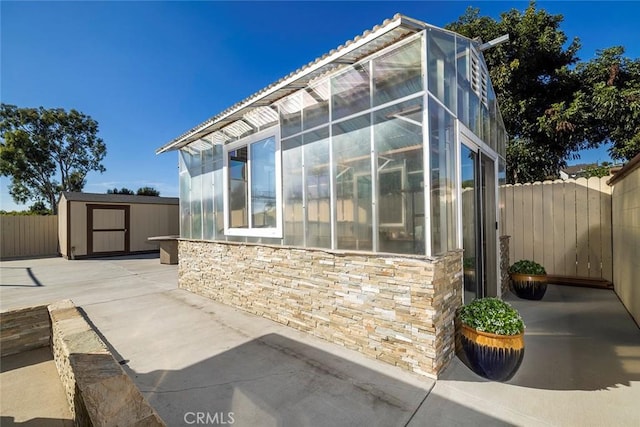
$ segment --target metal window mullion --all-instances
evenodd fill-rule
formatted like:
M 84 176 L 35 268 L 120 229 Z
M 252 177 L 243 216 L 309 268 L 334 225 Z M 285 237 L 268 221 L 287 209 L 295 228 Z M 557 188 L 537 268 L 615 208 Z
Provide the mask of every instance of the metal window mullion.
M 205 241 L 205 213 L 204 198 L 204 194 L 203 190 L 205 186 L 204 172 L 205 168 L 204 159 L 204 151 L 200 151 L 199 156 L 200 154 L 200 177 L 201 175 L 200 182 L 200 214 L 201 230 L 201 234 L 200 238 Z
M 379 230 L 378 217 L 378 187 L 377 154 L 374 135 L 374 111 L 370 110 L 370 163 L 371 173 L 370 177 L 371 181 L 371 202 L 372 250 L 374 252 L 378 252 L 378 243 L 379 238 L 378 234 Z M 374 74 L 373 59 L 369 63 L 369 77 L 370 99 L 370 105 L 373 106 L 374 87 L 373 86 L 373 72 Z
M 330 172 L 329 170 L 330 186 L 330 231 L 331 249 L 337 249 L 337 210 L 336 189 L 335 166 L 333 144 L 333 127 L 332 88 L 332 81 L 329 77 L 329 88 L 328 86 L 329 94 L 328 102 L 329 112 L 329 164 Z
M 307 231 L 308 227 L 307 204 L 307 182 L 306 175 L 305 152 L 304 137 L 300 135 L 300 150 L 301 160 L 302 174 L 301 178 L 302 182 L 301 184 L 302 188 L 302 209 L 303 241 L 303 247 L 307 247 Z
M 253 229 L 252 210 L 252 197 L 251 199 L 252 191 L 251 185 L 252 183 L 252 179 L 251 175 L 252 167 L 252 158 L 251 160 L 252 155 L 251 144 L 247 144 L 247 189 L 246 193 L 247 203 L 248 227 L 249 230 Z
M 424 227 L 425 255 L 430 256 L 432 252 L 431 243 L 431 184 L 430 180 L 431 172 L 430 158 L 429 111 L 428 79 L 427 72 L 427 32 L 425 31 L 423 39 L 422 59 L 423 69 L 423 83 L 425 90 L 423 105 L 423 160 L 424 182 L 423 186 L 424 194 Z
M 456 197 L 456 217 L 457 247 L 460 249 L 464 249 L 463 245 L 462 218 L 462 186 L 461 165 L 462 161 L 461 156 L 462 137 L 459 125 L 461 120 L 456 119 L 457 130 L 456 133 L 456 149 L 455 164 L 456 176 L 454 181 L 456 187 L 455 191 Z

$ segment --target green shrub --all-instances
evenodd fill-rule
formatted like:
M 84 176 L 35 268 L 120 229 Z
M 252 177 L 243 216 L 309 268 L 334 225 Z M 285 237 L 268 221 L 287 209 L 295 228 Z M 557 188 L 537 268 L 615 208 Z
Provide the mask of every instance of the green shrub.
M 484 298 L 475 300 L 471 303 L 460 308 L 458 315 L 461 322 L 479 331 L 502 335 L 515 335 L 524 331 L 525 325 L 518 311 L 502 300 L 495 298 Z
M 536 275 L 542 275 L 546 274 L 545 268 L 541 265 L 533 261 L 527 260 L 520 260 L 512 265 L 509 269 L 509 273 L 523 274 Z

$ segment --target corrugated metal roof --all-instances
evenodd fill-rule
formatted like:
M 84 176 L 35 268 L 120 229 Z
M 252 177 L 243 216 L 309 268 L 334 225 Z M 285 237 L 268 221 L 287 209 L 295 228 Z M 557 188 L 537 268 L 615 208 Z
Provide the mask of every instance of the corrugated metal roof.
M 117 203 L 140 204 L 156 204 L 175 205 L 179 204 L 179 198 L 175 197 L 166 197 L 144 196 L 133 195 L 113 194 L 87 193 L 81 192 L 63 192 L 61 196 L 70 201 L 94 202 L 99 203 Z
M 389 19 L 340 46 L 320 57 L 227 109 L 181 135 L 158 149 L 157 154 L 180 148 L 192 142 L 243 118 L 251 123 L 251 114 L 253 110 L 271 105 L 276 101 L 304 87 L 315 79 L 322 77 L 328 73 L 352 64 L 401 39 L 431 26 L 425 23 L 397 13 L 393 18 Z

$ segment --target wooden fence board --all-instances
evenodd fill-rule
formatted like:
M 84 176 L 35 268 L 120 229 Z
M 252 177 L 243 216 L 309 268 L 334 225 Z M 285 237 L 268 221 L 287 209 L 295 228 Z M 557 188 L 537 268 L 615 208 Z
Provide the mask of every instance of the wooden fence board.
M 544 264 L 544 230 L 543 223 L 544 219 L 543 198 L 543 185 L 534 185 L 531 187 L 532 195 L 532 207 L 533 225 L 532 229 L 533 239 L 533 260 L 541 264 Z
M 578 178 L 576 181 L 576 247 L 577 254 L 576 261 L 576 275 L 582 277 L 589 277 L 589 249 L 588 251 L 589 243 L 588 196 L 588 183 L 586 178 Z
M 533 259 L 533 206 L 532 184 L 525 184 L 523 187 L 523 202 L 522 206 L 523 218 L 523 239 L 522 246 L 523 250 L 520 258 L 525 259 Z
M 605 177 L 601 186 L 603 202 L 601 206 L 601 213 L 600 217 L 602 226 L 602 278 L 612 282 L 613 280 L 613 252 L 612 245 L 613 241 L 612 232 L 612 198 L 611 187 L 606 182 Z
M 58 252 L 58 229 L 57 216 L 42 216 L 20 215 L 14 216 L 4 215 L 0 217 L 0 258 L 4 259 L 17 257 L 44 256 L 56 255 Z
M 602 178 L 548 181 L 543 183 L 508 185 L 501 187 L 501 205 L 505 208 L 502 234 L 510 235 L 510 261 L 514 262 L 520 259 L 532 259 L 544 265 L 550 275 L 572 276 L 612 281 L 611 189 L 606 183 L 608 177 Z
M 544 267 L 554 272 L 559 275 L 566 275 L 566 263 L 565 259 L 566 255 L 565 246 L 565 217 L 564 200 L 565 188 L 564 183 L 560 184 L 554 182 L 553 187 L 553 193 L 552 202 L 554 215 L 553 222 L 553 234 L 554 238 L 549 240 L 554 247 L 554 263 Z
M 598 278 L 602 277 L 602 270 L 601 266 L 602 260 L 601 214 L 600 216 L 601 205 L 600 178 L 593 177 L 588 179 L 588 208 L 589 242 L 588 246 L 589 270 L 589 277 Z
M 576 276 L 576 192 L 575 194 L 576 187 L 575 182 L 568 182 L 564 184 L 564 224 L 565 238 L 564 242 L 560 242 L 563 250 L 565 263 L 565 275 Z
M 551 239 L 545 237 L 555 235 L 554 209 L 553 196 L 554 198 L 553 184 L 550 182 L 544 182 L 541 187 L 542 191 L 541 211 L 543 227 L 542 242 L 542 266 L 551 266 L 544 268 L 550 268 L 555 265 L 555 256 L 554 241 Z

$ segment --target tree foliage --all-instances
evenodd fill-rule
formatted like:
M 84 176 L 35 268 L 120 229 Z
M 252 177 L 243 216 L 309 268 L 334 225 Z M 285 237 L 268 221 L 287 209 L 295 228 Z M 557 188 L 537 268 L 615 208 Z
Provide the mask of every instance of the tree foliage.
M 154 188 L 152 187 L 145 186 L 138 189 L 136 193 L 137 195 L 152 196 L 160 196 L 160 192 Z
M 106 154 L 106 147 L 102 139 L 97 137 L 98 123 L 89 116 L 75 110 L 66 111 L 60 108 L 50 109 L 40 108 L 21 108 L 3 103 L 0 107 L 0 175 L 11 176 L 10 194 L 17 203 L 25 203 L 29 200 L 46 203 L 55 214 L 57 210 L 57 197 L 61 191 L 82 191 L 87 173 L 91 171 L 105 172 L 105 168 L 101 163 Z
M 120 188 L 122 189 L 115 188 L 107 190 L 107 194 L 120 194 L 131 195 L 154 196 L 159 196 L 160 192 L 153 187 L 145 186 L 146 187 L 141 187 L 135 192 L 125 187 Z
M 569 160 L 578 158 L 577 152 L 582 149 L 596 147 L 605 142 L 612 142 L 611 156 L 615 159 L 629 159 L 640 151 L 640 62 L 623 57 L 624 49 L 617 47 L 603 50 L 591 61 L 581 63 L 576 55 L 581 46 L 578 37 L 570 41 L 560 27 L 563 20 L 562 15 L 553 15 L 537 8 L 533 0 L 524 12 L 513 9 L 502 14 L 499 20 L 480 15 L 479 9 L 471 8 L 448 28 L 466 36 L 487 41 L 509 33 L 509 42 L 487 50 L 484 54 L 506 128 L 510 138 L 507 148 L 507 178 L 510 183 L 540 180 L 557 173 Z
M 115 188 L 107 190 L 107 194 L 117 194 L 132 195 L 136 194 L 131 190 L 125 187 L 120 188 L 122 189 Z

